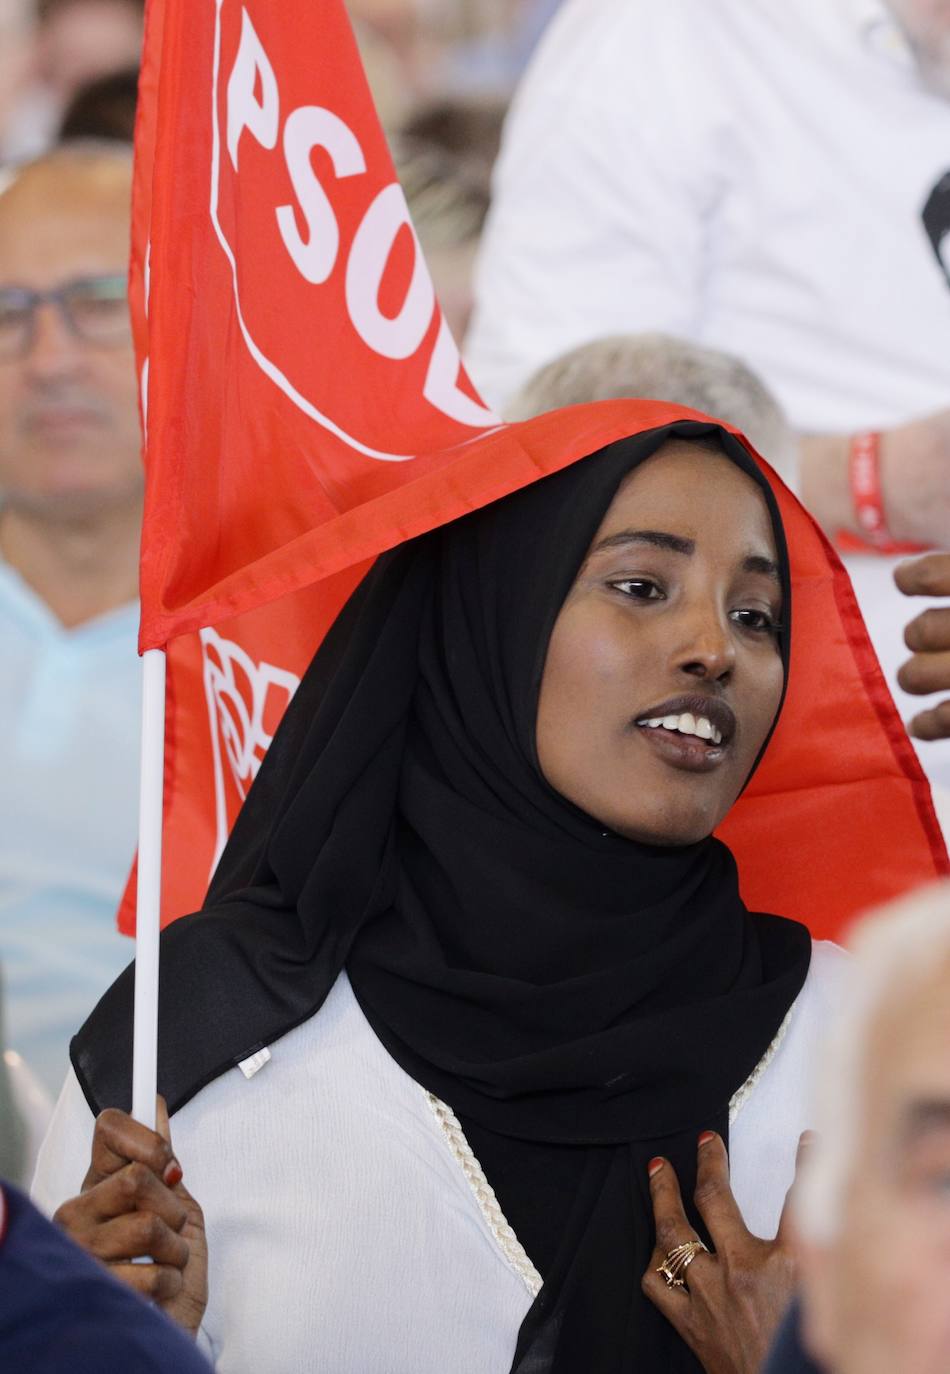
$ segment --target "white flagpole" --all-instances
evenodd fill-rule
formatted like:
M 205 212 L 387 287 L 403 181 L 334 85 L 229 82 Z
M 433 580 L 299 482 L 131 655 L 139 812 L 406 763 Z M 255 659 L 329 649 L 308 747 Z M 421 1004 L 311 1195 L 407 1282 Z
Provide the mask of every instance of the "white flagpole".
M 149 649 L 143 655 L 143 692 L 138 861 L 136 907 L 136 948 L 133 1047 L 133 1117 L 154 1131 L 156 1120 L 159 951 L 165 723 L 166 651 Z

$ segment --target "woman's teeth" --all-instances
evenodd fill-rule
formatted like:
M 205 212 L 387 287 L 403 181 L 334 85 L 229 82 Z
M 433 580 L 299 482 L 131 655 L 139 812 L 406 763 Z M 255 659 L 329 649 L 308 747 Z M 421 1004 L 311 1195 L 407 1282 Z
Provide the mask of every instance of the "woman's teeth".
M 661 727 L 668 730 L 694 736 L 718 745 L 722 742 L 722 733 L 706 718 L 701 716 L 697 718 L 690 713 L 649 719 L 637 720 L 637 725 L 654 728 Z

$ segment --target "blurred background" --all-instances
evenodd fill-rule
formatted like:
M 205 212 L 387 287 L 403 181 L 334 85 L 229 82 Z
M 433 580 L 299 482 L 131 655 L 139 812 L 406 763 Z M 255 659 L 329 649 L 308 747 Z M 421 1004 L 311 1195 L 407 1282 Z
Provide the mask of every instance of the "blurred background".
M 463 335 L 471 307 L 470 280 L 477 241 L 488 207 L 489 179 L 509 98 L 558 0 L 350 0 L 349 9 L 380 115 L 390 140 L 439 293 L 457 336 Z M 41 153 L 64 134 L 130 138 L 134 121 L 135 75 L 141 46 L 144 0 L 0 0 L 0 165 L 16 163 Z

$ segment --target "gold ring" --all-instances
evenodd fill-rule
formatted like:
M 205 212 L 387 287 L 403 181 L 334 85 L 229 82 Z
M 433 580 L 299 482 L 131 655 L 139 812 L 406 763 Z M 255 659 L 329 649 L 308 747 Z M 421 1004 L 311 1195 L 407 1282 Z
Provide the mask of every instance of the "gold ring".
M 709 1253 L 708 1248 L 702 1241 L 690 1241 L 676 1247 L 668 1253 L 662 1265 L 658 1267 L 656 1271 L 663 1276 L 669 1288 L 682 1288 L 687 1286 L 683 1275 L 698 1253 L 703 1252 Z

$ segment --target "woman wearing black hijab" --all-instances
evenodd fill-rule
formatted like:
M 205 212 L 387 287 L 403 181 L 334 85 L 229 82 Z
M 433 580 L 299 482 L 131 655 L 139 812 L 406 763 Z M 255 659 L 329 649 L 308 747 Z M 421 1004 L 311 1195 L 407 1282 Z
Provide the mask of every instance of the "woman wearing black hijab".
M 782 522 L 769 484 L 740 442 L 714 426 L 686 422 L 638 434 L 383 558 L 354 595 L 312 663 L 242 811 L 201 913 L 174 923 L 163 937 L 159 1085 L 173 1115 L 175 1143 L 207 1216 L 212 1302 L 203 1329 L 221 1370 L 477 1371 L 563 1374 L 697 1370 L 697 1360 L 639 1289 L 654 1243 L 646 1165 L 658 1154 L 672 1161 L 688 1198 L 700 1131 L 729 1138 L 730 1118 L 754 1085 L 768 1107 L 744 1146 L 747 1194 L 775 1221 L 803 1120 L 802 1069 L 835 972 L 807 999 L 812 944 L 803 925 L 745 910 L 731 853 L 711 835 L 758 765 L 782 706 L 789 668 L 790 581 Z M 177 1165 L 144 1129 L 111 1112 L 98 1123 L 84 1192 L 59 1211 L 75 1236 L 193 1327 L 204 1310 L 200 1254 L 183 1252 L 179 1235 L 188 1201 Z M 130 970 L 105 997 L 72 1045 L 78 1088 L 67 1085 L 39 1173 L 39 1191 L 53 1204 L 77 1190 L 92 1131 L 91 1110 L 128 1103 Z M 341 1076 L 387 1103 L 366 1164 L 342 1101 L 314 1101 L 299 1076 L 325 1049 Z M 361 1222 L 356 1193 L 339 1202 L 351 1229 L 335 1229 L 333 1188 L 369 1189 L 390 1169 L 393 1217 Z M 418 1084 L 453 1156 L 429 1157 L 406 1097 Z M 321 1132 L 344 1160 L 335 1185 L 309 1166 L 306 1146 Z M 284 1046 L 305 1045 L 305 1056 L 282 1077 L 279 1119 L 264 1104 Z M 496 1305 L 484 1265 L 523 1296 Z M 375 1034 L 356 1046 L 356 1020 Z M 160 1262 L 132 1268 L 140 1252 Z

